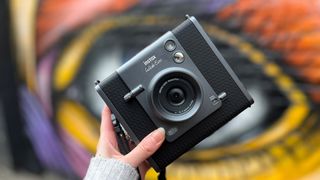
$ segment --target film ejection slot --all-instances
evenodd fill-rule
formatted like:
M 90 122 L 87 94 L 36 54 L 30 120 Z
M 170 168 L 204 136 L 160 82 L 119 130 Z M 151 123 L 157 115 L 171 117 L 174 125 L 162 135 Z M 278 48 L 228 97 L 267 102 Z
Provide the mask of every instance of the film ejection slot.
M 144 89 L 142 85 L 139 85 L 136 87 L 128 93 L 123 97 L 125 101 L 126 102 L 127 102 L 131 99 L 135 97 L 140 94 L 140 93 L 144 91 Z

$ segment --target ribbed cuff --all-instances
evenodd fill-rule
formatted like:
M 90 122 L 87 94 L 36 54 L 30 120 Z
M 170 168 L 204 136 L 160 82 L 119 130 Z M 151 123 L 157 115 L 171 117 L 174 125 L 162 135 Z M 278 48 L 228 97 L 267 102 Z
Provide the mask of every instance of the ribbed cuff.
M 88 167 L 87 173 L 84 179 L 87 180 L 116 180 L 134 180 L 138 179 L 138 174 L 135 168 L 134 168 L 128 164 L 127 164 L 115 159 L 111 159 L 102 157 L 93 157 L 90 162 L 89 169 Z

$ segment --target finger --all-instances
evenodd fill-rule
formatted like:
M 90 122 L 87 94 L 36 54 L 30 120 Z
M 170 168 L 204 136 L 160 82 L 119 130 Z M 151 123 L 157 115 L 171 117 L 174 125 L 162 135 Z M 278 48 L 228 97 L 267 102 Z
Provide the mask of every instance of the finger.
M 150 168 L 150 166 L 147 161 L 144 161 L 143 163 L 139 165 L 139 172 L 141 176 L 141 177 L 145 177 L 145 176 L 147 172 Z
M 160 147 L 163 142 L 165 138 L 165 132 L 164 128 L 158 128 L 158 129 L 152 132 L 141 141 L 131 152 L 122 158 L 123 161 L 130 164 L 131 166 L 136 167 L 138 166 L 155 152 Z
M 114 129 L 111 118 L 111 113 L 110 109 L 106 106 L 104 106 L 102 113 L 102 117 L 100 129 L 100 139 L 104 141 L 109 141 L 112 145 L 112 146 L 117 148 L 117 143 L 115 134 Z
M 134 149 L 136 146 L 136 145 L 133 141 L 129 141 L 129 144 L 128 142 L 130 150 Z
M 97 149 L 96 156 L 101 156 L 107 158 L 121 158 L 123 156 L 116 147 L 115 147 L 108 141 L 99 141 L 98 144 Z
M 101 156 L 99 155 L 106 157 L 112 157 L 118 150 L 117 142 L 116 139 L 112 123 L 111 118 L 111 113 L 110 109 L 106 106 L 105 106 L 102 112 L 101 118 L 100 133 L 100 137 L 98 142 L 96 155 Z

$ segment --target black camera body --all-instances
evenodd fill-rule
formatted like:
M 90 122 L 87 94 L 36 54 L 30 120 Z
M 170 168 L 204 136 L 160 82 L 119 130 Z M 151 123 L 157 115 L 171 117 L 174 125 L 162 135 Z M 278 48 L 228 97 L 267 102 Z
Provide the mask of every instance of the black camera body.
M 135 56 L 100 83 L 96 85 L 96 89 L 134 142 L 138 143 L 148 134 L 159 127 L 166 128 L 166 140 L 158 151 L 147 160 L 158 172 L 202 140 L 211 134 L 252 104 L 253 100 L 238 78 L 216 48 L 195 18 L 187 16 L 186 20 L 174 29 L 166 33 Z

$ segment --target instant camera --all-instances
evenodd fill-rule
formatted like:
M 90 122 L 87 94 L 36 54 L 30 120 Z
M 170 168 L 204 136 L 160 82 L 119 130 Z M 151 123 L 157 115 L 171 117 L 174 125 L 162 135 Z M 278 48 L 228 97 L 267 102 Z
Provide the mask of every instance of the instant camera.
M 139 143 L 148 133 L 162 126 L 166 131 L 166 139 L 158 151 L 147 160 L 156 171 L 163 169 L 202 140 L 210 135 L 252 104 L 253 100 L 241 82 L 212 42 L 195 17 L 186 16 L 186 20 L 172 30 L 167 32 L 141 51 L 104 80 L 96 82 L 96 90 L 108 106 L 127 134 L 135 143 Z

